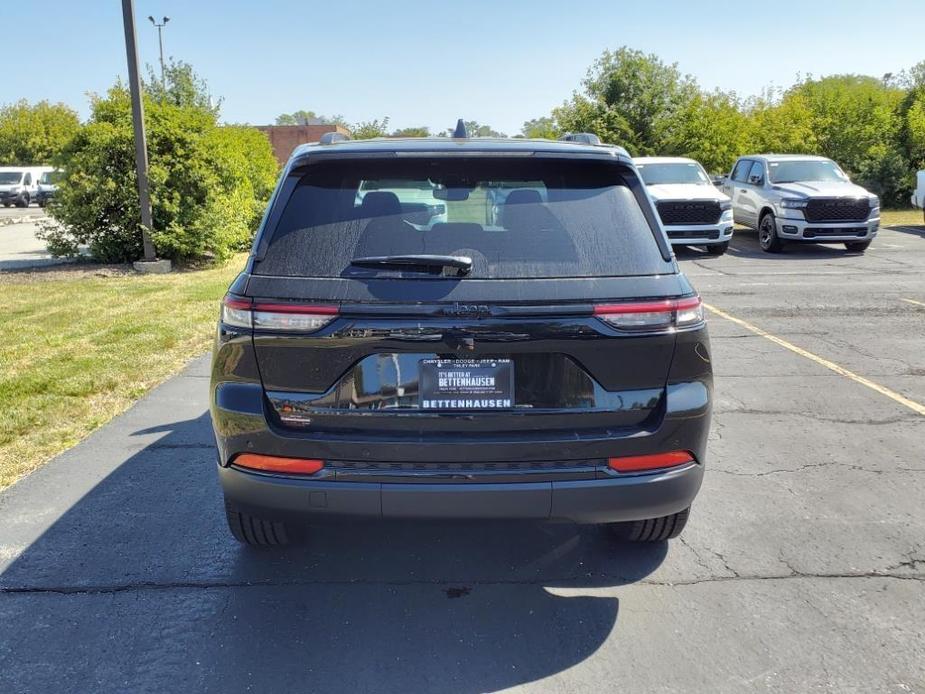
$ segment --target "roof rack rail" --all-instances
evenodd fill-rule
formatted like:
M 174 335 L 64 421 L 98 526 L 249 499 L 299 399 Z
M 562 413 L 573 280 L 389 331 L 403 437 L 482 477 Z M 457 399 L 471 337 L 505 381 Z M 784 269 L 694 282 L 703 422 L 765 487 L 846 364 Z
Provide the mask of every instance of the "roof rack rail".
M 583 132 L 581 133 L 566 133 L 560 136 L 557 140 L 591 145 L 598 145 L 602 144 L 600 138 L 594 133 Z
M 329 145 L 338 142 L 348 141 L 352 138 L 346 134 L 338 132 L 329 132 L 322 134 L 319 143 L 322 145 Z

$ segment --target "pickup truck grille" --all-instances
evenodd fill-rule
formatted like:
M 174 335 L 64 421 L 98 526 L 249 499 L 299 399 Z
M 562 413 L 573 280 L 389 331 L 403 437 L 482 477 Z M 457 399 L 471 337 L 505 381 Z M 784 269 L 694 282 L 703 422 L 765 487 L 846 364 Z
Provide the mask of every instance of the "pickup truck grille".
M 718 223 L 721 213 L 720 204 L 716 201 L 659 201 L 656 206 L 663 225 L 712 224 Z
M 809 201 L 804 211 L 806 221 L 817 222 L 837 222 L 846 221 L 857 222 L 866 220 L 870 212 L 869 200 L 865 198 L 817 198 Z

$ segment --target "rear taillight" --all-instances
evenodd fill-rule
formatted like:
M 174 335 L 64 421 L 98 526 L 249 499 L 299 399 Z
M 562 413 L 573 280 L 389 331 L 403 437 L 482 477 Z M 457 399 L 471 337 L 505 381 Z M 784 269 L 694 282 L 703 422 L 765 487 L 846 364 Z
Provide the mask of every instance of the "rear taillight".
M 624 473 L 656 470 L 689 464 L 695 462 L 693 455 L 687 451 L 674 451 L 670 452 L 638 456 L 608 458 L 608 467 L 614 471 Z
M 268 303 L 226 296 L 222 305 L 222 322 L 229 326 L 262 330 L 298 332 L 314 332 L 331 322 L 338 313 L 337 307 L 321 305 L 307 305 L 291 303 Z
M 600 305 L 594 307 L 594 315 L 616 328 L 631 331 L 655 331 L 696 326 L 704 321 L 702 302 L 699 296 L 689 298 Z
M 310 459 L 292 458 L 245 453 L 236 457 L 233 461 L 234 466 L 255 470 L 278 473 L 311 475 L 323 470 L 324 462 L 318 459 Z

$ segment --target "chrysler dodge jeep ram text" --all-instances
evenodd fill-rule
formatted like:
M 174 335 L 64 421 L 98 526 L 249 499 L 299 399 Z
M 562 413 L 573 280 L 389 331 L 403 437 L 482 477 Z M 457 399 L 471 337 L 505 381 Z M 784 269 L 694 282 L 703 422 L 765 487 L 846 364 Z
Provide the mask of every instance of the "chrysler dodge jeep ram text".
M 467 138 L 461 126 L 453 138 L 351 141 L 338 134 L 296 149 L 281 175 L 244 270 L 231 285 L 221 307 L 211 377 L 211 411 L 228 522 L 236 539 L 258 545 L 285 544 L 304 522 L 354 518 L 544 519 L 611 525 L 624 539 L 659 542 L 680 534 L 702 480 L 711 408 L 712 374 L 709 342 L 700 299 L 676 263 L 639 174 L 624 149 L 600 145 L 592 135 L 569 135 L 563 141 Z M 421 212 L 421 190 L 427 191 L 430 213 Z

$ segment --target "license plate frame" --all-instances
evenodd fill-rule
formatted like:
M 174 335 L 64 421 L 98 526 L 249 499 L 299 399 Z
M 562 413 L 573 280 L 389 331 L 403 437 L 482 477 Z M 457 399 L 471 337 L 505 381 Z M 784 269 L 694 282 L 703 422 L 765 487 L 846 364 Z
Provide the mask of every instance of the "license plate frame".
M 419 363 L 419 410 L 436 412 L 485 411 L 489 412 L 510 410 L 515 406 L 514 395 L 514 364 L 511 358 L 487 359 L 434 359 L 422 359 Z

